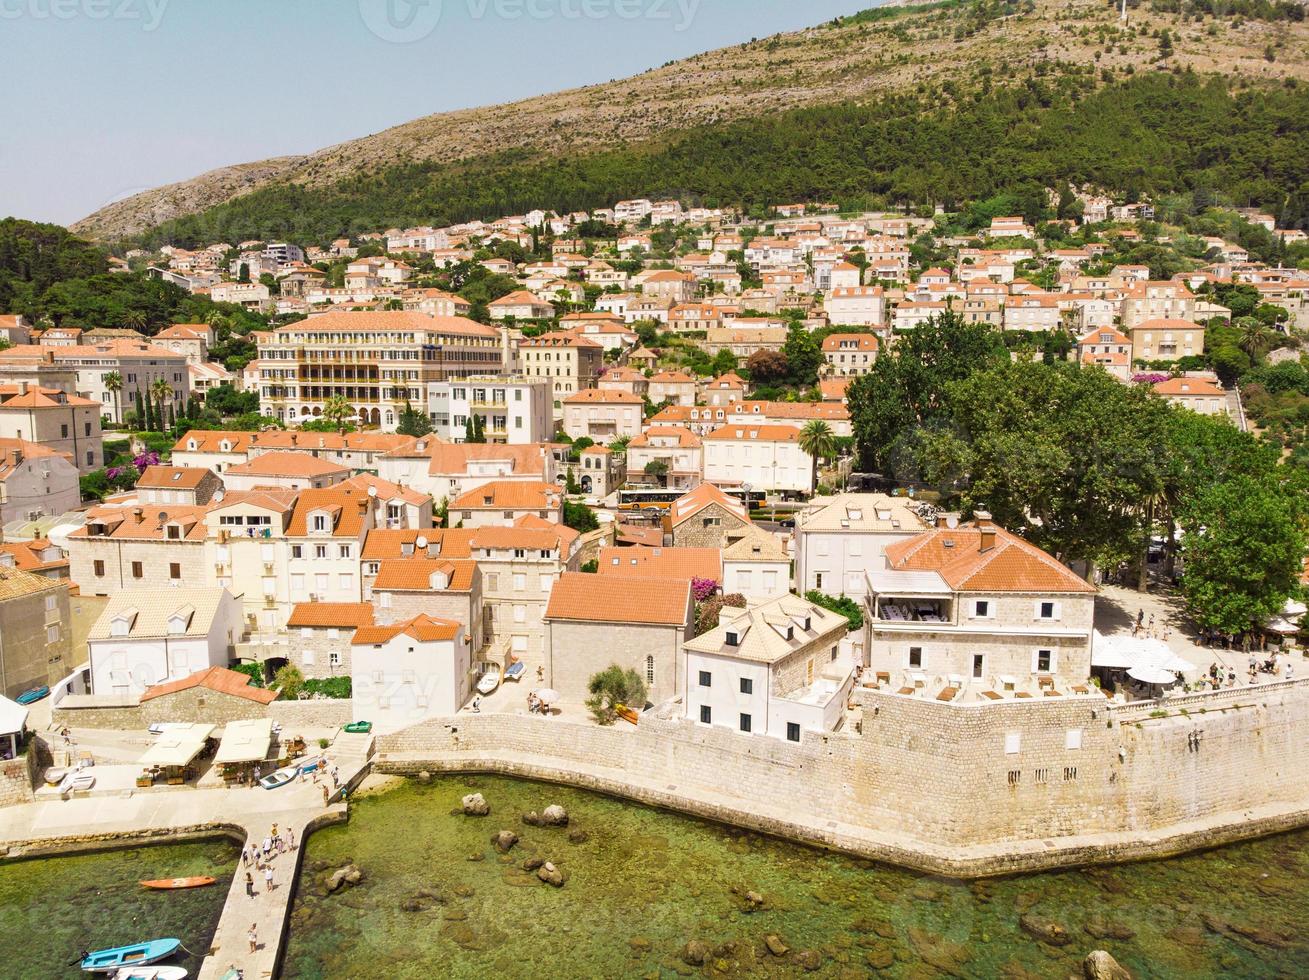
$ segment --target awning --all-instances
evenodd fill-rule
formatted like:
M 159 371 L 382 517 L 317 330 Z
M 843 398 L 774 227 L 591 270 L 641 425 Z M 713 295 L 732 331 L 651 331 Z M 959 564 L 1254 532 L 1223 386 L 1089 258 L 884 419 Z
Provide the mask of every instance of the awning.
M 1122 634 L 1106 636 L 1096 631 L 1093 636 L 1091 667 L 1128 668 L 1148 665 L 1175 671 L 1188 672 L 1196 669 L 1193 664 L 1175 655 L 1163 641 L 1146 637 L 1134 637 Z
M 22 732 L 29 713 L 29 709 L 5 697 L 0 696 L 0 734 L 13 734 Z
M 215 726 L 207 724 L 193 724 L 185 728 L 170 729 L 161 734 L 140 759 L 140 764 L 144 766 L 185 766 L 202 751 Z
M 1146 664 L 1130 667 L 1127 672 L 1128 676 L 1143 683 L 1154 685 L 1168 685 L 1176 682 L 1177 677 L 1175 672 L 1164 668 Z
M 247 763 L 261 761 L 267 757 L 272 737 L 271 727 L 272 723 L 269 717 L 229 722 L 225 727 L 221 743 L 215 757 L 215 762 L 221 764 Z
M 1295 623 L 1289 621 L 1282 617 L 1276 617 L 1265 624 L 1263 628 L 1268 631 L 1284 635 L 1291 635 L 1299 632 L 1301 627 Z

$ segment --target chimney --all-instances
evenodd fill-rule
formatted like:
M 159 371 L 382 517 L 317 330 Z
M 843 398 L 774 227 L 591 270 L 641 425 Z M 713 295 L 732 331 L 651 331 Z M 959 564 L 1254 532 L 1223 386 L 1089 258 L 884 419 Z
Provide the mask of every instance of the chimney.
M 996 530 L 989 512 L 977 509 L 974 513 L 974 521 L 979 533 L 979 551 L 984 553 L 994 548 L 996 539 Z
M 18 395 L 25 395 L 28 391 L 29 386 L 27 381 L 18 381 Z
M 134 518 L 135 523 L 140 524 L 144 521 L 142 508 L 138 507 L 133 509 L 132 513 Z
M 941 511 L 936 514 L 936 529 L 952 529 L 957 528 L 959 513 Z

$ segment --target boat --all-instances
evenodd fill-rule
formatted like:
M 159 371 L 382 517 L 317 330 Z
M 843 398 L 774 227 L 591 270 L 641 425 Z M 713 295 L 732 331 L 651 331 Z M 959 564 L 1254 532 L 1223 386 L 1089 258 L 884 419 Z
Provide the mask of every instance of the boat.
M 294 781 L 299 773 L 299 769 L 296 765 L 279 769 L 259 780 L 259 785 L 265 789 L 275 789 Z
M 366 734 L 371 732 L 372 723 L 368 721 L 357 721 L 348 724 L 343 727 L 343 731 L 347 733 L 359 733 Z
M 615 705 L 615 712 L 619 717 L 628 722 L 634 724 L 638 724 L 638 713 L 634 710 L 624 705 Z
M 185 980 L 189 972 L 183 967 L 171 966 L 142 966 L 144 967 L 121 969 L 115 974 L 113 980 Z
M 166 879 L 144 880 L 139 883 L 146 888 L 165 890 L 201 887 L 213 884 L 216 879 L 211 876 L 191 876 Z
M 51 766 L 44 771 L 43 778 L 45 783 L 50 786 L 58 786 L 67 777 L 69 770 L 63 767 Z
M 173 938 L 164 938 L 130 945 L 108 948 L 84 954 L 79 967 L 86 972 L 115 972 L 125 967 L 136 967 L 156 962 L 173 954 L 181 945 L 180 940 Z
M 504 680 L 512 680 L 517 681 L 521 679 L 526 671 L 526 664 L 520 660 L 506 667 L 503 677 Z
M 95 774 L 84 770 L 77 770 L 68 773 L 59 785 L 59 793 L 64 794 L 89 790 L 95 785 L 96 779 Z
M 488 695 L 494 692 L 500 684 L 501 680 L 501 672 L 497 667 L 482 674 L 476 685 L 478 692 L 483 695 Z
M 50 694 L 50 690 L 48 686 L 39 686 L 25 691 L 18 695 L 16 702 L 21 705 L 28 705 L 34 703 L 43 699 Z

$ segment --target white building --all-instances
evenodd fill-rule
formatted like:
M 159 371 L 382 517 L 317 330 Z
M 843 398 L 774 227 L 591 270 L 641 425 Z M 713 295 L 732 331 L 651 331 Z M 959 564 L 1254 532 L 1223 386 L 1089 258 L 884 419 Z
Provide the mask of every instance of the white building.
M 114 594 L 87 636 L 92 675 L 93 694 L 133 695 L 164 681 L 181 679 L 212 666 L 226 667 L 242 634 L 241 603 L 223 587 L 127 590 Z
M 830 323 L 834 325 L 853 325 L 877 327 L 884 325 L 886 312 L 884 289 L 880 286 L 833 287 L 825 296 L 824 306 Z
M 473 376 L 453 381 L 441 381 L 428 384 L 427 407 L 435 435 L 449 442 L 460 443 L 465 441 L 467 421 L 475 414 L 483 419 L 483 433 L 488 443 L 500 443 L 516 445 L 548 442 L 554 434 L 552 384 L 545 378 L 512 378 L 500 376 Z
M 879 494 L 842 494 L 821 499 L 796 516 L 795 572 L 797 592 L 816 590 L 832 595 L 863 596 L 867 590 L 867 572 L 883 569 L 885 548 L 890 544 L 916 535 L 930 526 L 910 499 Z
M 787 593 L 747 609 L 723 607 L 718 627 L 683 644 L 686 682 L 685 718 L 701 724 L 726 728 L 744 734 L 760 734 L 799 743 L 805 731 L 822 733 L 835 730 L 843 720 L 846 701 L 853 682 L 853 664 L 848 654 L 842 656 L 841 643 L 849 630 L 846 618 Z
M 455 621 L 420 615 L 404 622 L 383 626 L 362 626 L 356 629 L 351 644 L 351 674 L 355 715 L 370 719 L 378 732 L 392 732 L 436 716 L 448 716 L 457 713 L 469 696 L 473 680 L 469 640 L 463 625 Z
M 772 492 L 801 493 L 807 494 L 813 491 L 813 460 L 798 444 L 800 429 L 793 426 L 762 424 L 727 424 L 703 437 L 704 453 L 704 480 L 722 486 L 741 487 Z

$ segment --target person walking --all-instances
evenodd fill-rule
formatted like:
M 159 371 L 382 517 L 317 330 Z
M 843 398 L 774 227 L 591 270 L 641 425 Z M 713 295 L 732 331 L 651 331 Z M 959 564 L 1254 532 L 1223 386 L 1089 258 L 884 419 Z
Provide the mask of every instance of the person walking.
M 251 955 L 256 952 L 258 947 L 257 923 L 252 923 L 248 933 L 248 938 Z
M 322 789 L 323 802 L 324 806 L 328 805 L 329 799 L 329 790 L 325 784 Z
M 255 896 L 253 876 L 248 870 L 245 874 L 245 880 L 246 894 L 252 898 Z
M 270 893 L 275 890 L 274 873 L 271 865 L 265 867 L 264 876 L 266 891 Z

